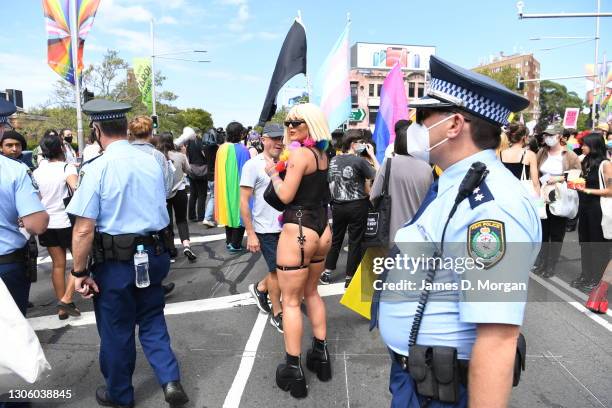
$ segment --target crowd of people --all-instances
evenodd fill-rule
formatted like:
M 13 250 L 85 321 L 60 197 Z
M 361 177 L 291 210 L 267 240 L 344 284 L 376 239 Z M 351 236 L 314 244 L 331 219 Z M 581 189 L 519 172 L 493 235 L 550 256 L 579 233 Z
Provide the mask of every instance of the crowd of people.
M 577 226 L 581 252 L 581 274 L 570 284 L 590 295 L 586 307 L 597 312 L 606 312 L 609 274 L 603 274 L 610 261 L 610 235 L 601 199 L 612 197 L 612 120 L 591 131 L 579 132 L 553 124 L 533 132 L 519 122 L 507 124 L 502 130 L 470 112 L 449 105 L 417 107 L 416 117 L 395 123 L 395 139 L 382 164 L 376 158 L 376 146 L 368 129 L 350 129 L 333 139 L 323 112 L 313 103 L 298 104 L 290 110 L 283 124 L 266 122 L 261 134 L 234 121 L 224 129 L 186 127 L 178 138 L 168 131 L 155 135 L 150 117 L 138 116 L 128 122 L 125 115 L 130 107 L 94 102 L 84 108 L 94 122 L 89 141 L 82 154 L 73 150 L 71 129 L 47 130 L 29 160 L 21 153 L 27 149 L 24 137 L 15 130 L 2 131 L 0 143 L 3 155 L 24 162 L 32 171 L 32 179 L 49 219 L 45 231 L 33 227 L 41 247 L 46 247 L 52 260 L 51 283 L 55 293 L 59 320 L 81 315 L 74 301 L 75 290 L 90 298 L 100 283 L 117 291 L 96 297 L 96 318 L 102 326 L 101 360 L 107 384 L 95 393 L 99 403 L 133 404 L 130 361 L 135 358 L 133 324 L 141 324 L 141 340 L 151 335 L 155 343 L 142 344 L 170 403 L 181 404 L 188 400 L 179 380 L 178 365 L 172 352 L 163 315 L 163 296 L 173 290 L 173 283 L 161 284 L 168 272 L 164 265 L 179 256 L 174 237 L 175 223 L 184 256 L 193 263 L 199 255 L 191 246 L 189 222 L 198 222 L 209 228 L 225 227 L 227 252 L 261 252 L 268 272 L 264 279 L 248 286 L 261 312 L 270 313 L 270 323 L 284 335 L 285 358 L 276 371 L 276 385 L 298 399 L 308 394 L 301 360 L 303 325 L 301 306 L 305 305 L 313 333 L 312 344 L 306 353 L 306 366 L 323 382 L 332 378 L 332 367 L 327 346 L 326 308 L 316 287 L 342 279 L 347 288 L 364 257 L 368 214 L 384 190 L 394 199 L 388 220 L 391 251 L 397 234 L 423 213 L 452 175 L 443 156 L 429 156 L 439 145 L 457 143 L 454 138 L 496 134 L 490 141 L 483 137 L 472 146 L 473 153 L 493 168 L 492 181 L 514 176 L 539 206 L 540 225 L 530 225 L 529 238 L 541 231 L 542 246 L 532 272 L 549 279 L 559 270 L 558 264 L 566 232 Z M 113 243 L 120 234 L 145 234 L 134 240 L 149 250 L 151 280 L 150 299 L 124 298 L 125 284 L 133 278 L 133 268 Z M 113 319 L 116 302 L 125 307 L 152 308 L 117 328 Z M 85 259 L 99 238 L 103 242 L 95 281 L 88 274 Z M 444 128 L 447 136 L 426 149 L 416 150 L 416 140 Z M 127 220 L 130 208 L 146 201 L 148 218 Z M 348 241 L 343 280 L 336 271 L 347 231 Z M 381 304 L 381 324 L 388 327 L 390 305 Z M 74 251 L 73 272 L 67 275 L 67 251 Z M 124 348 L 129 361 L 117 361 L 115 347 Z M 124 276 L 104 275 L 107 268 L 125 269 Z M 150 189 L 149 201 L 140 196 L 142 188 L 136 183 L 145 183 Z M 117 335 L 132 339 L 132 345 L 119 345 Z M 397 361 L 408 355 L 390 346 Z M 129 166 L 124 159 L 133 158 L 143 167 Z M 501 187 L 482 184 L 479 189 L 496 190 Z M 490 191 L 477 200 L 494 200 Z M 505 96 L 514 108 L 523 104 Z M 509 171 L 500 174 L 498 164 Z M 481 204 L 470 201 L 473 209 Z

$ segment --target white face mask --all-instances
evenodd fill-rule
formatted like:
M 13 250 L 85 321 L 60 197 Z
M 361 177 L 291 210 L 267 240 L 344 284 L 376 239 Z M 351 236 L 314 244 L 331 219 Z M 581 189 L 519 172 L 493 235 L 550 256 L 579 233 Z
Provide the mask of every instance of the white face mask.
M 430 151 L 439 146 L 448 140 L 447 137 L 433 146 L 430 146 L 429 134 L 429 130 L 454 117 L 454 114 L 447 117 L 434 124 L 428 128 L 422 124 L 414 123 L 408 127 L 406 135 L 407 150 L 409 154 L 428 163 L 429 163 L 429 155 Z
M 553 147 L 557 145 L 559 141 L 556 136 L 546 136 L 544 139 L 545 144 L 549 146 L 549 147 Z

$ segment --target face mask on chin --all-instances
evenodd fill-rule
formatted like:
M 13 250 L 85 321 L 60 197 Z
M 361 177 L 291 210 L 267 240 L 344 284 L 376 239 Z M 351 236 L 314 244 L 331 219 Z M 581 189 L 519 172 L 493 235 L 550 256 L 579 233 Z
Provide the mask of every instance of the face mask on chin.
M 407 152 L 412 156 L 428 163 L 430 163 L 430 151 L 448 141 L 448 137 L 442 140 L 433 146 L 430 146 L 430 138 L 429 131 L 440 124 L 454 117 L 454 115 L 451 115 L 437 122 L 428 128 L 422 124 L 414 123 L 409 126 L 406 133 Z

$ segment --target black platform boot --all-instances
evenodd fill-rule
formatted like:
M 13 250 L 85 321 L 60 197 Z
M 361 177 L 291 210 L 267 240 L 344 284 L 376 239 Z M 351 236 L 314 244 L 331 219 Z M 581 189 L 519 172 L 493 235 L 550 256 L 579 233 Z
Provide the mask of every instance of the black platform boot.
M 329 353 L 327 348 L 327 344 L 325 340 L 319 340 L 313 337 L 313 344 L 312 349 L 308 350 L 307 355 L 307 368 L 311 371 L 316 373 L 319 380 L 325 382 L 331 380 L 332 375 L 330 358 Z
M 285 391 L 290 391 L 291 396 L 295 398 L 305 398 L 307 395 L 307 387 L 305 378 L 301 363 L 301 356 L 293 356 L 286 353 L 286 363 L 281 364 L 277 367 L 276 376 L 276 382 L 279 388 Z

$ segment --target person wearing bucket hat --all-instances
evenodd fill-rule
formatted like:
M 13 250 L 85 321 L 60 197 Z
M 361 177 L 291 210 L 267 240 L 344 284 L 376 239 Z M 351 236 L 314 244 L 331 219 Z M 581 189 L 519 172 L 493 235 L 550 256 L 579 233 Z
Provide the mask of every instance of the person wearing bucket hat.
M 179 406 L 189 401 L 180 383 L 179 364 L 172 350 L 164 313 L 164 293 L 162 282 L 169 272 L 170 261 L 167 249 L 168 245 L 161 232 L 169 224 L 162 170 L 153 156 L 134 147 L 127 140 L 128 122 L 125 114 L 131 109 L 131 105 L 105 100 L 95 99 L 83 104 L 83 112 L 90 116 L 92 127 L 104 153 L 83 166 L 80 171 L 78 186 L 65 212 L 76 216 L 72 245 L 75 288 L 84 298 L 93 298 L 96 321 L 101 341 L 99 360 L 106 385 L 96 388 L 95 397 L 100 405 L 112 407 L 134 407 L 134 390 L 132 378 L 136 360 L 135 329 L 137 324 L 142 348 L 163 390 L 166 402 L 173 406 Z M 135 255 L 145 251 L 148 256 L 148 271 L 137 286 L 135 276 Z M 89 253 L 94 254 L 94 266 L 88 266 Z
M 392 363 L 389 388 L 392 394 L 392 407 L 415 407 L 425 403 L 430 407 L 502 406 L 508 403 L 517 348 L 523 341 L 519 331 L 524 315 L 528 274 L 536 256 L 541 235 L 537 213 L 521 184 L 496 157 L 495 150 L 500 142 L 501 125 L 507 125 L 509 113 L 526 109 L 529 101 L 489 78 L 455 65 L 436 56 L 430 56 L 431 81 L 425 97 L 410 104 L 416 111 L 416 120 L 407 130 L 406 139 L 408 154 L 444 169 L 438 180 L 433 183 L 416 214 L 395 236 L 395 243 L 384 263 L 406 255 L 410 258 L 429 257 L 435 260 L 453 260 L 452 265 L 469 258 L 482 264 L 470 271 L 468 283 L 476 287 L 473 279 L 481 273 L 491 278 L 503 276 L 525 288 L 505 298 L 484 289 L 471 291 L 463 287 L 462 269 L 437 263 L 418 266 L 409 273 L 394 262 L 395 267 L 385 268 L 375 283 L 371 314 L 371 329 L 378 325 L 382 339 L 389 349 Z M 414 290 L 396 291 L 392 288 L 409 275 Z M 446 378 L 442 378 L 443 367 L 453 367 Z M 434 282 L 451 290 L 436 290 Z M 461 286 L 451 284 L 461 279 Z
M 542 248 L 536 261 L 535 274 L 548 278 L 554 276 L 556 272 L 556 267 L 561 251 L 566 229 L 568 218 L 559 216 L 553 213 L 554 209 L 551 209 L 549 195 L 555 188 L 555 184 L 565 182 L 565 171 L 581 169 L 580 159 L 573 151 L 569 151 L 561 145 L 561 136 L 564 128 L 557 124 L 550 124 L 543 131 L 544 146 L 537 153 L 536 160 L 546 207 L 546 219 L 541 219 L 542 233 Z

